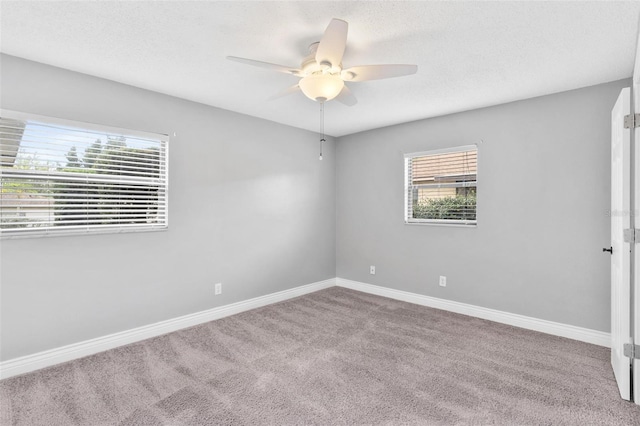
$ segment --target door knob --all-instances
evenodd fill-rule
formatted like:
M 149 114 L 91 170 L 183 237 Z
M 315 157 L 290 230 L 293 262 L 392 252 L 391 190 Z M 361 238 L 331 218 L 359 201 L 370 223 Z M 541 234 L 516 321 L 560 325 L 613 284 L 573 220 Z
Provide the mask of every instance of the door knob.
M 608 248 L 603 248 L 602 251 L 605 252 L 610 252 L 608 253 L 613 254 L 613 249 L 611 246 L 610 248 L 606 249 Z

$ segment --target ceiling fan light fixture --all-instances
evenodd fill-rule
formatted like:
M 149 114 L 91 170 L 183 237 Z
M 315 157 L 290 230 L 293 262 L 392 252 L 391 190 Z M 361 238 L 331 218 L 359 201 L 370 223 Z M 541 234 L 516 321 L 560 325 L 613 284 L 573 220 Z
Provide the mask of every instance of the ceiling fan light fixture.
M 344 86 L 344 82 L 338 75 L 324 74 L 313 74 L 304 77 L 299 82 L 299 86 L 303 93 L 309 98 L 315 101 L 324 102 L 334 99 L 342 90 Z

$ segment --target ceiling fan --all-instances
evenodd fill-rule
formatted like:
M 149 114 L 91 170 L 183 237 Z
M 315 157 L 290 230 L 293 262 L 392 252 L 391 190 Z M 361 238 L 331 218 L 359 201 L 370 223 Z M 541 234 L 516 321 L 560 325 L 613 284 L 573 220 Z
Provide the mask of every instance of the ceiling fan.
M 300 68 L 296 68 L 249 59 L 232 56 L 226 56 L 230 60 L 235 61 L 293 75 L 301 78 L 298 83 L 269 98 L 270 100 L 301 91 L 309 98 L 322 103 L 334 99 L 348 106 L 354 105 L 358 102 L 344 82 L 358 82 L 403 76 L 417 73 L 417 65 L 398 64 L 370 65 L 356 66 L 344 69 L 342 65 L 342 60 L 346 45 L 348 26 L 346 21 L 333 18 L 327 27 L 320 41 L 309 45 L 309 55 L 303 59 Z

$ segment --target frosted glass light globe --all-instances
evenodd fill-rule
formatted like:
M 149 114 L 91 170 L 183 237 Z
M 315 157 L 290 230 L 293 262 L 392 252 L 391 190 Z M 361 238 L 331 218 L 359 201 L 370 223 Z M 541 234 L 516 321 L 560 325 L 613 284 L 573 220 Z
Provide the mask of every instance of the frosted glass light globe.
M 344 82 L 338 75 L 324 74 L 311 74 L 301 79 L 299 83 L 299 87 L 306 96 L 314 101 L 323 102 L 334 99 L 342 90 L 344 86 Z

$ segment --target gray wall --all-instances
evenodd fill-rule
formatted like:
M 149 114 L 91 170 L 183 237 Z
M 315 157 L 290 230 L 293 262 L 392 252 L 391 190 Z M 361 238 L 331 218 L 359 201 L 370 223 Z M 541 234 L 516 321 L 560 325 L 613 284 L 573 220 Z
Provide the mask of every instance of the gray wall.
M 343 278 L 602 331 L 610 330 L 609 257 L 600 250 L 610 245 L 609 219 L 606 214 L 610 203 L 610 112 L 620 90 L 631 83 L 625 80 L 558 94 L 365 132 L 339 138 L 337 146 L 337 276 Z M 478 228 L 407 225 L 403 223 L 403 154 L 433 149 L 481 142 L 479 150 Z M 448 276 L 447 288 L 438 287 L 438 275 Z M 376 275 L 369 275 L 369 265 L 376 265 Z
M 1 108 L 152 132 L 177 134 L 170 143 L 169 231 L 163 232 L 5 240 L 0 243 L 1 317 L 2 346 L 1 361 L 29 354 L 334 277 L 335 273 L 335 163 L 333 139 L 327 142 L 324 161 L 317 160 L 318 134 L 84 75 L 3 55 L 1 66 Z M 213 284 L 223 282 L 223 295 L 214 297 Z

